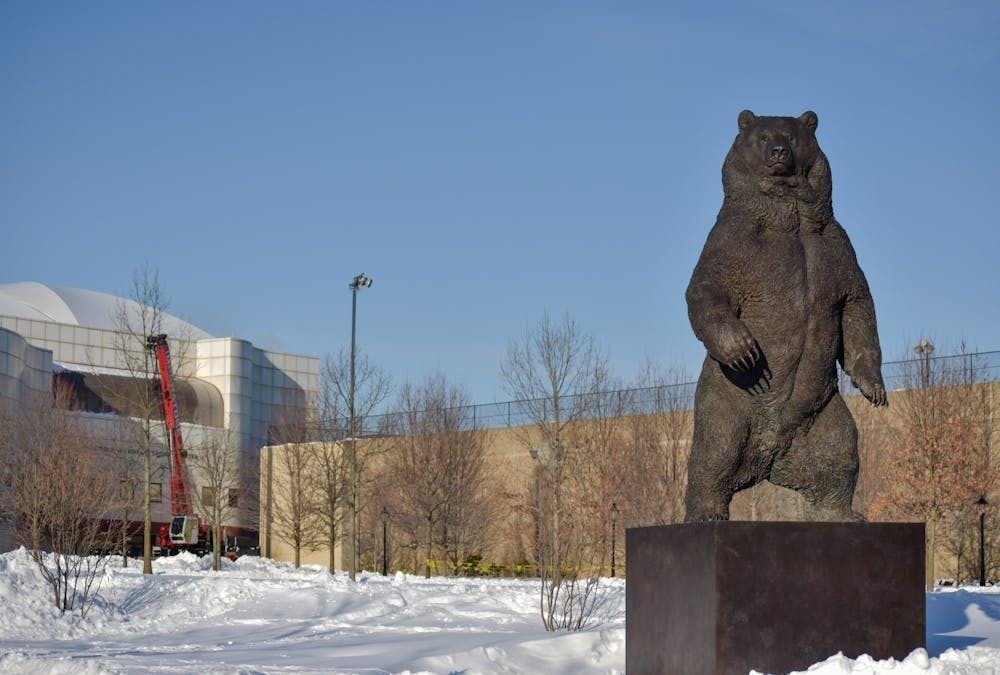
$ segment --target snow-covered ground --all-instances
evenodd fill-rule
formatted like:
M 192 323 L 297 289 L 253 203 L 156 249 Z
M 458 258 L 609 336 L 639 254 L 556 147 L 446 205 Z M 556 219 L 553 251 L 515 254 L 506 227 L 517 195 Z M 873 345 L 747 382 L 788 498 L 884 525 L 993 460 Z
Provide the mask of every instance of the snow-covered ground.
M 18 551 L 0 555 L 0 672 L 59 673 L 418 673 L 620 673 L 624 671 L 624 582 L 605 580 L 595 627 L 581 633 L 547 634 L 540 626 L 536 581 L 526 580 L 420 578 L 399 574 L 389 579 L 366 573 L 356 582 L 310 567 L 297 570 L 286 564 L 250 557 L 227 563 L 221 573 L 208 572 L 208 560 L 185 555 L 154 562 L 155 575 L 143 577 L 137 564 L 124 570 L 116 563 L 108 569 L 97 603 L 84 619 L 77 614 L 59 615 L 27 553 Z M 945 591 L 928 595 L 928 653 L 916 652 L 899 664 L 836 656 L 810 670 L 816 674 L 867 673 L 974 675 L 1000 673 L 1000 591 Z

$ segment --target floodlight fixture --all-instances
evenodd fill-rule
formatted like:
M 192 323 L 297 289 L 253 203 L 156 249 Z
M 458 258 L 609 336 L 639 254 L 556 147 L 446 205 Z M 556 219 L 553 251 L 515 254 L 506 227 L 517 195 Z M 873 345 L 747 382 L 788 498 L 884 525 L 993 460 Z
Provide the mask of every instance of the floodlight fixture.
M 373 280 L 365 275 L 364 273 L 360 273 L 352 279 L 349 287 L 353 290 L 357 291 L 363 288 L 368 288 L 372 286 Z

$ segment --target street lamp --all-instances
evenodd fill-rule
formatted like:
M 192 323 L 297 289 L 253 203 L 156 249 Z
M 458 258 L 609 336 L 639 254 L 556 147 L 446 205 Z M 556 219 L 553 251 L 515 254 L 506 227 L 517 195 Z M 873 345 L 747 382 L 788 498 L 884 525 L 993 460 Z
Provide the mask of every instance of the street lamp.
M 979 583 L 980 587 L 985 587 L 986 583 L 985 558 L 985 517 L 989 504 L 984 494 L 977 500 L 976 505 L 980 514 L 980 542 L 979 579 Z
M 362 273 L 353 278 L 349 286 L 352 291 L 352 316 L 351 339 L 350 370 L 349 406 L 350 424 L 350 434 L 352 438 L 356 435 L 355 422 L 355 397 L 356 375 L 356 320 L 357 298 L 358 291 L 372 286 L 373 280 Z
M 387 577 L 388 569 L 387 546 L 387 524 L 389 516 L 389 512 L 387 506 L 383 506 L 381 511 L 382 529 L 383 558 L 382 563 L 382 575 Z
M 616 525 L 619 512 L 616 502 L 612 502 L 610 509 L 610 513 L 612 528 L 611 555 L 611 576 L 616 577 Z
M 352 317 L 351 332 L 349 406 L 349 434 L 351 446 L 350 471 L 351 489 L 353 499 L 351 525 L 352 550 L 349 571 L 350 579 L 355 579 L 359 556 L 358 517 L 357 503 L 359 486 L 357 473 L 356 438 L 357 433 L 356 426 L 355 394 L 356 384 L 356 320 L 357 298 L 358 291 L 372 286 L 373 280 L 362 273 L 355 276 L 349 285 L 352 292 Z
M 921 363 L 921 383 L 923 388 L 929 387 L 930 371 L 930 358 L 934 351 L 934 344 L 925 339 L 922 339 L 914 348 L 914 352 L 920 357 Z

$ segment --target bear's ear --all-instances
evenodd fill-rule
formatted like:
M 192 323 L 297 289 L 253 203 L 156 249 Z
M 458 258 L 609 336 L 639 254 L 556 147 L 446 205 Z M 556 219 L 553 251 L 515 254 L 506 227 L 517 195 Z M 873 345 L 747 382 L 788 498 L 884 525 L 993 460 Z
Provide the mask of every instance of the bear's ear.
M 803 113 L 799 118 L 800 122 L 814 134 L 818 126 L 818 118 L 815 112 L 810 110 Z
M 751 110 L 742 110 L 738 117 L 738 124 L 740 131 L 743 131 L 756 121 L 757 117 Z

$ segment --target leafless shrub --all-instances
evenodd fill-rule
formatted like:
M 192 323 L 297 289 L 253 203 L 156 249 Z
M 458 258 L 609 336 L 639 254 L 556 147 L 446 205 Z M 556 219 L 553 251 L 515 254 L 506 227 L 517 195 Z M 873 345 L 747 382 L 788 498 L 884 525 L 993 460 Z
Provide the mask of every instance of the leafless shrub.
M 544 496 L 558 492 L 561 500 L 558 539 L 551 528 L 539 528 L 539 549 L 541 553 L 537 566 L 540 583 L 540 610 L 544 627 L 549 631 L 566 630 L 577 631 L 586 628 L 593 619 L 599 599 L 601 571 L 607 559 L 607 537 L 603 522 L 604 510 L 591 495 L 586 473 L 577 467 L 587 458 L 580 449 L 569 454 L 559 490 L 545 484 L 553 474 L 544 470 L 538 472 L 538 493 Z M 544 515 L 549 507 L 543 500 L 540 511 Z
M 2 511 L 11 527 L 15 540 L 27 549 L 52 592 L 56 607 L 65 612 L 76 609 L 85 615 L 99 586 L 103 571 L 114 549 L 117 535 L 101 517 L 114 507 L 118 494 L 117 480 L 107 471 L 105 457 L 86 432 L 85 420 L 66 411 L 73 394 L 64 387 L 55 388 L 56 406 L 49 397 L 35 397 L 7 414 L 0 424 L 4 429 L 5 461 L 0 468 Z
M 594 580 L 584 578 L 596 572 L 586 563 L 591 562 L 595 548 L 592 541 L 588 541 L 586 524 L 578 522 L 579 511 L 574 506 L 570 484 L 574 474 L 567 471 L 567 459 L 572 448 L 572 431 L 590 416 L 599 399 L 596 395 L 607 371 L 606 357 L 597 349 L 592 338 L 581 331 L 568 314 L 558 323 L 546 313 L 536 327 L 528 329 L 523 339 L 510 342 L 505 360 L 501 363 L 501 373 L 511 397 L 519 400 L 532 425 L 520 432 L 519 437 L 537 463 L 529 502 L 535 519 L 535 563 L 541 577 L 540 608 L 543 625 L 550 631 L 562 628 L 579 630 L 592 616 Z

